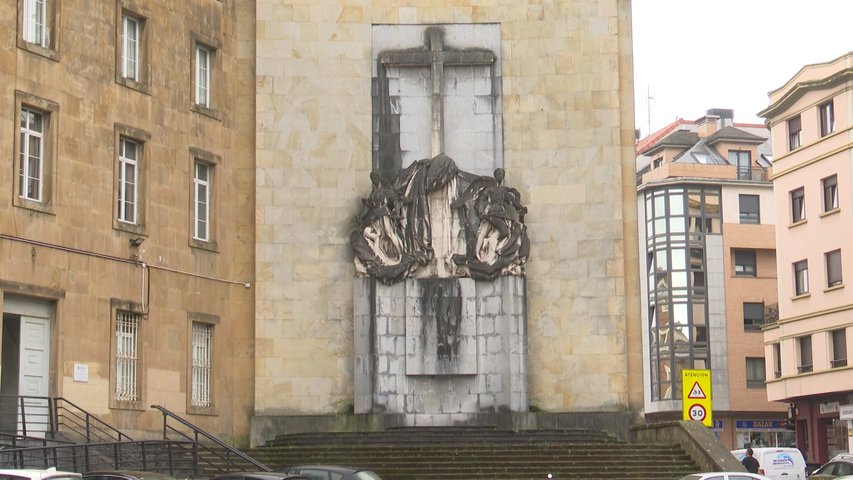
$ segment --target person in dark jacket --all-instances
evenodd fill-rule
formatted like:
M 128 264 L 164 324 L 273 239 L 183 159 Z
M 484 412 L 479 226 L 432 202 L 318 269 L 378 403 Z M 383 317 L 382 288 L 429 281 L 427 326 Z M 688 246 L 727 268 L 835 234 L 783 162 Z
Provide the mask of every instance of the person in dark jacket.
M 748 472 L 753 473 L 758 473 L 759 471 L 760 465 L 757 459 L 753 455 L 753 448 L 747 448 L 746 452 L 746 456 L 742 460 L 742 464 Z

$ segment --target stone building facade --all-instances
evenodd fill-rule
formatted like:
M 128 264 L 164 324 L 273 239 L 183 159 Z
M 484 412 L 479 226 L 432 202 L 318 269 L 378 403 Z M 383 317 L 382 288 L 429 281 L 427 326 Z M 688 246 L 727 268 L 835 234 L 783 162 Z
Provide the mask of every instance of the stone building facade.
M 362 199 L 370 192 L 370 172 L 396 158 L 394 149 L 376 150 L 376 108 L 374 54 L 381 48 L 414 48 L 385 35 L 396 26 L 443 27 L 471 33 L 443 38 L 447 47 L 491 50 L 501 67 L 490 85 L 492 126 L 476 124 L 476 139 L 454 154 L 473 163 L 463 169 L 486 175 L 499 166 L 524 201 L 531 251 L 522 284 L 527 375 L 512 380 L 525 393 L 527 410 L 596 418 L 617 417 L 623 427 L 642 410 L 642 364 L 637 272 L 630 1 L 561 1 L 539 5 L 509 0 L 393 3 L 343 0 L 318 3 L 221 0 L 152 1 L 4 0 L 0 3 L 3 48 L 0 58 L 0 142 L 10 160 L 0 176 L 9 193 L 0 202 L 0 287 L 3 313 L 2 392 L 66 397 L 124 431 L 148 435 L 159 428 L 159 416 L 148 407 L 160 404 L 227 440 L 260 442 L 295 418 L 352 420 L 356 393 L 354 331 L 356 272 L 348 243 Z M 23 364 L 25 353 L 38 352 L 39 381 L 8 374 Z M 462 146 L 474 138 L 448 128 L 442 137 Z M 458 99 L 446 103 L 450 118 L 465 118 Z M 400 148 L 417 144 L 423 132 L 416 127 Z M 36 335 L 34 345 L 15 341 L 18 332 Z M 475 41 L 480 25 L 489 31 L 488 43 Z M 380 132 L 397 134 L 392 123 Z
M 253 272 L 254 144 L 253 9 L 238 2 L 209 0 L 167 1 L 3 0 L 0 4 L 0 113 L 0 144 L 7 160 L 0 176 L 6 193 L 0 197 L 0 300 L 2 307 L 2 393 L 64 397 L 134 437 L 162 428 L 162 417 L 148 406 L 161 405 L 228 439 L 246 439 L 253 400 Z
M 299 416 L 338 416 L 342 426 L 354 408 L 353 310 L 355 273 L 348 241 L 360 208 L 359 200 L 370 193 L 370 171 L 384 170 L 392 159 L 385 134 L 399 136 L 400 166 L 444 152 L 429 135 L 429 105 L 425 113 L 404 100 L 391 104 L 392 113 L 416 118 L 407 124 L 403 117 L 396 132 L 374 118 L 385 104 L 377 100 L 376 59 L 382 52 L 427 49 L 421 37 L 409 38 L 402 26 L 440 26 L 445 29 L 444 46 L 459 51 L 493 51 L 500 73 L 492 76 L 501 135 L 487 165 L 476 165 L 477 145 L 467 145 L 449 156 L 473 162 L 466 170 L 505 168 L 507 184 L 517 188 L 528 211 L 526 218 L 531 250 L 526 269 L 527 386 L 530 411 L 587 413 L 640 412 L 642 397 L 636 242 L 630 1 L 559 1 L 541 5 L 507 0 L 442 2 L 424 1 L 402 6 L 340 1 L 312 5 L 257 1 L 257 142 L 256 371 L 253 440 L 265 439 L 271 432 L 298 428 L 290 421 Z M 427 68 L 417 81 L 430 83 L 435 76 Z M 463 114 L 444 108 L 446 123 Z M 447 143 L 459 131 L 450 129 L 442 136 Z M 477 29 L 483 28 L 482 41 L 475 38 Z M 388 34 L 397 25 L 402 33 Z

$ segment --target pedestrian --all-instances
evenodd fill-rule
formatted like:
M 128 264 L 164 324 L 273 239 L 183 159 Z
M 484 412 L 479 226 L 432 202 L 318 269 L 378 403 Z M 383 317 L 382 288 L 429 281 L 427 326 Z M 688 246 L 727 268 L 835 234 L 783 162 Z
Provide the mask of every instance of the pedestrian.
M 757 459 L 753 455 L 753 448 L 747 448 L 746 452 L 746 456 L 742 460 L 742 464 L 748 472 L 753 473 L 758 473 L 760 465 Z

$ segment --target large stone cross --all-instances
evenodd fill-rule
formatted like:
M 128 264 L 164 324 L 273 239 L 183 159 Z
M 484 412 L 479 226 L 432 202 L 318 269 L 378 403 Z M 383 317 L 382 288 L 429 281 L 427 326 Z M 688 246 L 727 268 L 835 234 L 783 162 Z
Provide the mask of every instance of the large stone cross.
M 426 50 L 411 51 L 413 50 L 384 52 L 379 55 L 380 64 L 384 67 L 420 67 L 429 66 L 431 70 L 431 109 L 432 115 L 431 124 L 431 157 L 445 152 L 444 137 L 444 113 L 443 90 L 444 70 L 445 66 L 489 66 L 495 63 L 495 55 L 492 51 L 475 49 L 453 50 L 446 48 L 444 44 L 444 30 L 440 27 L 429 27 L 426 32 Z

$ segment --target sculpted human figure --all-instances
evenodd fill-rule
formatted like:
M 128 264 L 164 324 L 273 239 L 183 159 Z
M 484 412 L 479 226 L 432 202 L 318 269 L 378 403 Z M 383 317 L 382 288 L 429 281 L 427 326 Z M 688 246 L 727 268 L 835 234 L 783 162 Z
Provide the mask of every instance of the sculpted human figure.
M 523 219 L 527 209 L 520 203 L 520 193 L 515 189 L 502 186 L 506 174 L 503 169 L 499 168 L 494 171 L 494 177 L 480 177 L 474 180 L 462 195 L 450 205 L 458 211 L 467 232 L 466 255 L 455 255 L 452 260 L 460 266 L 466 267 L 473 278 L 481 278 L 492 279 L 502 273 L 522 274 L 521 269 L 529 254 L 529 244 Z M 465 206 L 473 201 L 477 224 L 476 229 Z
M 357 272 L 374 276 L 388 284 L 412 276 L 417 270 L 433 261 L 435 254 L 432 243 L 434 229 L 439 227 L 438 238 L 465 239 L 465 254 L 452 254 L 448 276 L 468 276 L 479 279 L 493 279 L 499 275 L 523 275 L 523 266 L 529 255 L 529 244 L 524 218 L 527 209 L 521 204 L 520 194 L 516 189 L 503 186 L 504 169 L 495 169 L 494 177 L 473 175 L 459 171 L 452 159 L 441 153 L 433 158 L 420 160 L 403 169 L 390 182 L 375 171 L 370 174 L 373 187 L 369 196 L 362 200 L 362 209 L 357 218 L 357 226 L 350 236 Z M 440 214 L 435 221 L 430 209 L 430 193 L 445 188 L 450 214 Z M 457 182 L 469 185 L 460 196 L 456 196 Z

